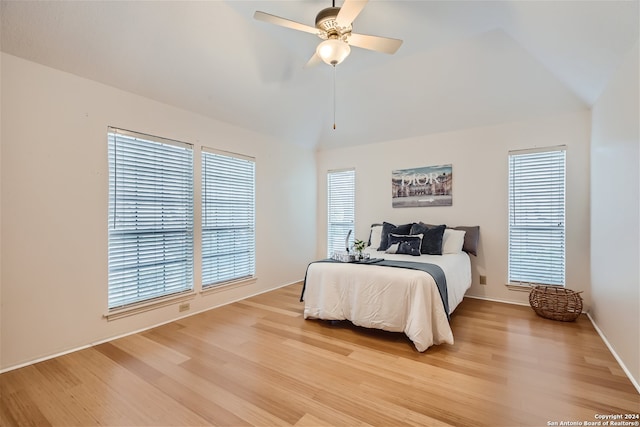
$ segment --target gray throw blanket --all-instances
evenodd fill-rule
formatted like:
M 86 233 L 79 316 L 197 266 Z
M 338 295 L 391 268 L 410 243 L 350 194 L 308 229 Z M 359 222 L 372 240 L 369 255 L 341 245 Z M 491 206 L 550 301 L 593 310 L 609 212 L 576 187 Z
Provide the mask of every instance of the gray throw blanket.
M 436 284 L 448 319 L 449 319 L 449 314 L 448 295 L 446 279 L 444 272 L 438 265 L 433 264 L 408 261 L 402 261 L 386 260 L 378 258 L 359 262 L 348 263 L 350 264 L 359 265 L 374 265 L 388 267 L 403 268 L 424 271 L 432 276 Z M 300 299 L 301 303 L 304 299 L 304 294 L 306 286 L 306 272 Z M 330 259 L 324 259 L 316 262 L 340 262 Z

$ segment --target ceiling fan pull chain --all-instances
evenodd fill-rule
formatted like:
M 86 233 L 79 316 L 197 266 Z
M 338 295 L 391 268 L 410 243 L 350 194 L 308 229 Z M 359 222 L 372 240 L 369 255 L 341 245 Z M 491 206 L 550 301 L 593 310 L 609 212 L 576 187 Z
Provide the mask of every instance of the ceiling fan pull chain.
M 334 120 L 333 126 L 334 131 L 336 128 L 336 77 L 336 68 L 334 64 L 333 69 L 333 122 Z

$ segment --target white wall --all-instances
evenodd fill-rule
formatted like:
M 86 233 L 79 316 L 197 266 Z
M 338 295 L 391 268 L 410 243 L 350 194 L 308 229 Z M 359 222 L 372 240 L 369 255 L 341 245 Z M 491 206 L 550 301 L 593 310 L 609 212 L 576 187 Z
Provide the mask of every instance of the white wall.
M 617 71 L 594 106 L 592 114 L 591 169 L 592 195 L 591 210 L 591 236 L 592 318 L 606 337 L 609 343 L 635 380 L 636 386 L 640 390 L 640 267 L 640 221 L 639 148 L 640 144 L 639 65 L 638 44 L 629 53 L 625 61 Z
M 191 312 L 196 312 L 302 279 L 307 264 L 314 256 L 315 246 L 316 179 L 314 152 L 292 144 L 285 144 L 245 130 L 8 55 L 2 53 L 1 66 L 2 103 L 1 138 L 1 208 L 1 338 L 0 369 L 4 369 L 178 318 L 177 304 L 107 323 L 103 316 L 107 309 L 107 216 L 108 194 L 107 126 L 111 125 L 195 144 L 197 153 L 200 145 L 256 156 L 257 190 L 257 282 L 250 285 L 197 297 L 191 301 Z M 195 203 L 197 219 L 200 207 Z M 196 267 L 196 284 L 200 275 Z
M 326 170 L 350 167 L 356 167 L 356 238 L 368 239 L 368 229 L 371 223 L 385 221 L 397 224 L 416 221 L 431 223 L 445 223 L 450 226 L 480 225 L 480 245 L 478 257 L 472 257 L 473 285 L 467 294 L 487 298 L 528 304 L 528 293 L 508 290 L 505 286 L 507 282 L 508 201 L 508 150 L 567 144 L 567 262 L 566 283 L 569 288 L 582 292 L 587 306 L 589 302 L 589 161 L 590 115 L 588 110 L 490 127 L 475 128 L 368 145 L 322 151 L 318 153 L 318 236 L 317 256 L 326 255 Z M 453 164 L 453 203 L 452 207 L 391 208 L 391 170 L 442 164 Z M 488 285 L 479 285 L 479 274 L 487 276 Z

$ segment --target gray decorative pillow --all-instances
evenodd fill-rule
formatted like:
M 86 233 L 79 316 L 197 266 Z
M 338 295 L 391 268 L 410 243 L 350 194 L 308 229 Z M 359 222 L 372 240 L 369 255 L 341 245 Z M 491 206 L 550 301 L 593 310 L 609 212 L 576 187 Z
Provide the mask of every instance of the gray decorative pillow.
M 479 237 L 479 226 L 458 226 L 452 228 L 465 231 L 464 241 L 462 250 L 477 257 Z
M 421 223 L 416 223 L 412 226 L 410 234 L 414 235 L 417 234 L 422 234 L 423 236 L 421 247 L 421 254 L 438 255 L 442 255 L 442 246 L 444 231 L 447 225 L 429 225 Z
M 389 236 L 389 248 L 387 249 L 387 253 L 405 254 L 415 256 L 420 256 L 421 252 L 420 251 L 423 237 L 421 234 L 413 235 L 400 235 L 391 233 Z

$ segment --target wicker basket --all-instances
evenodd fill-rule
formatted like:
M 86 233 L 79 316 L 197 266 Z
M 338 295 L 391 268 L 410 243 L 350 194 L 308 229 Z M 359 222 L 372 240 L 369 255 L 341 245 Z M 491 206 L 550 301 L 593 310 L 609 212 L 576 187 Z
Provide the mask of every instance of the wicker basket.
M 579 292 L 557 286 L 533 285 L 529 297 L 529 302 L 534 311 L 540 316 L 554 320 L 565 321 L 575 321 L 582 311 L 583 305 L 582 299 Z

